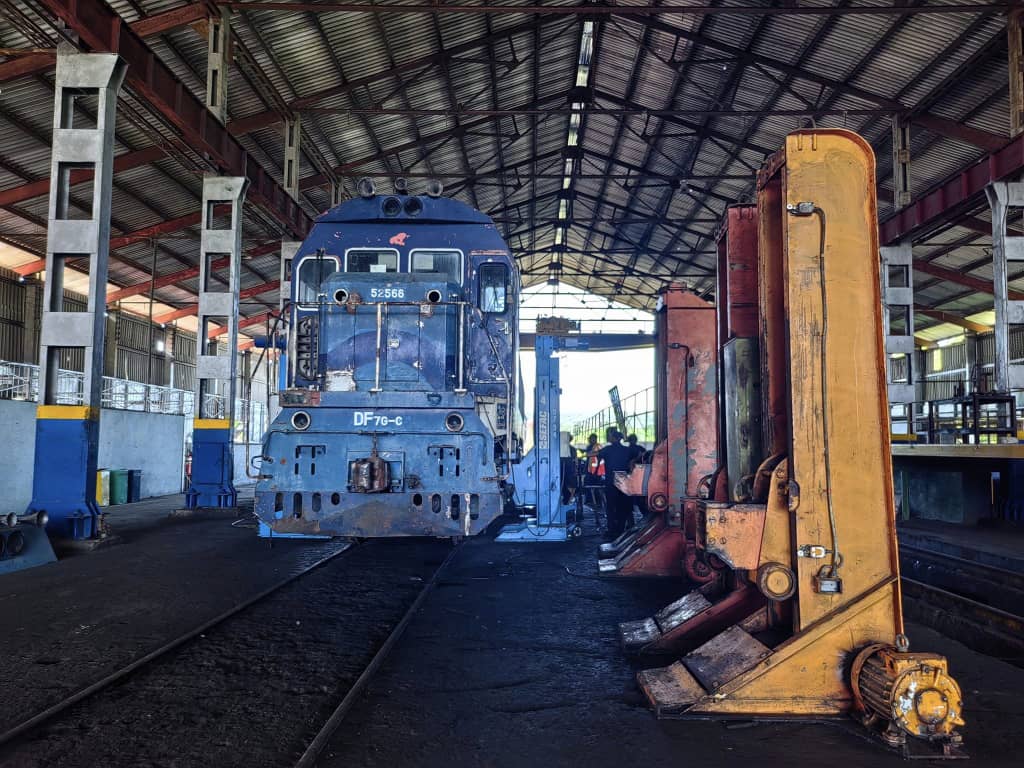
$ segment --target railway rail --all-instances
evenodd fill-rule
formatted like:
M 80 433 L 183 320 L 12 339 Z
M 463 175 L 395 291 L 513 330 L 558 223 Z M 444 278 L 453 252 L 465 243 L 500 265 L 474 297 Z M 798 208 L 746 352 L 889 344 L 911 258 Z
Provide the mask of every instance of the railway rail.
M 974 649 L 1024 667 L 1024 574 L 1006 570 L 913 546 L 900 545 L 900 558 L 905 615 L 960 641 Z
M 18 766 L 128 765 L 170 759 L 177 764 L 277 766 L 298 761 L 297 766 L 311 766 L 415 614 L 458 548 L 439 540 L 391 540 L 342 547 L 251 598 L 0 733 L 0 764 Z

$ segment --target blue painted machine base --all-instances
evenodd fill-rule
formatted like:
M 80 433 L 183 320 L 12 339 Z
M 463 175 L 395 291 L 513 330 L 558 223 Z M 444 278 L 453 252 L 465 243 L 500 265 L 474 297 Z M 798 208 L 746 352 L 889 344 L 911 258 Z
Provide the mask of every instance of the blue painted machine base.
M 57 560 L 50 542 L 44 529 L 33 525 L 20 525 L 13 528 L 0 528 L 0 536 L 4 539 L 3 554 L 0 558 L 0 575 L 18 571 L 54 562 Z M 19 554 L 11 554 L 11 538 L 16 536 L 22 537 L 23 546 Z
M 332 538 L 332 536 L 297 533 L 274 533 L 267 524 L 260 522 L 258 528 L 258 536 L 261 538 L 275 539 L 279 538 L 298 539 L 323 540 Z
M 189 510 L 203 507 L 220 508 L 237 507 L 237 492 L 233 484 L 233 472 L 234 464 L 230 429 L 206 429 L 196 428 L 193 433 L 193 451 L 190 487 L 186 494 L 185 505 Z
M 98 420 L 92 419 L 37 418 L 33 483 L 33 497 L 26 511 L 27 516 L 44 511 L 49 519 L 47 530 L 53 537 L 75 540 L 95 539 L 99 534 L 100 511 L 95 501 L 96 489 L 96 458 L 98 450 Z

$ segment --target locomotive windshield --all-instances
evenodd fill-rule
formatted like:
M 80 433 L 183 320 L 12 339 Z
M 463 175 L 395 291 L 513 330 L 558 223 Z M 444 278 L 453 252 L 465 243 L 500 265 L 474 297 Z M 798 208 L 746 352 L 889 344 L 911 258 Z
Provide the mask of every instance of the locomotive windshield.
M 318 295 L 324 282 L 331 275 L 339 270 L 339 259 L 334 256 L 311 256 L 303 259 L 299 264 L 296 279 L 298 283 L 297 300 L 298 304 L 316 304 Z
M 411 255 L 411 271 L 415 273 L 424 273 L 441 275 L 450 282 L 462 283 L 462 277 L 463 273 L 461 252 L 456 250 L 414 250 Z
M 481 265 L 479 269 L 479 305 L 482 312 L 489 313 L 505 313 L 507 306 L 507 297 L 509 281 L 507 265 L 502 264 L 490 263 Z
M 399 253 L 395 250 L 353 249 L 346 252 L 346 272 L 371 273 L 398 272 Z

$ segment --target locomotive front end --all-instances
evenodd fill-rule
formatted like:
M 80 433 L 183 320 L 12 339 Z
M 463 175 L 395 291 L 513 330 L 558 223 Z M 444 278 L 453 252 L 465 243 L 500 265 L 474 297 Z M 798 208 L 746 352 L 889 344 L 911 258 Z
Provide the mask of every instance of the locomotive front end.
M 435 221 L 445 211 L 466 217 L 466 205 L 433 199 L 435 220 L 401 221 L 402 233 L 376 221 L 355 221 L 331 230 L 331 238 L 347 240 L 337 256 L 318 244 L 315 231 L 296 266 L 288 360 L 289 387 L 281 391 L 281 410 L 264 440 L 255 502 L 261 535 L 295 537 L 469 536 L 479 533 L 502 512 L 513 425 L 511 421 L 516 341 L 514 269 L 503 254 L 504 245 L 487 219 L 444 226 Z

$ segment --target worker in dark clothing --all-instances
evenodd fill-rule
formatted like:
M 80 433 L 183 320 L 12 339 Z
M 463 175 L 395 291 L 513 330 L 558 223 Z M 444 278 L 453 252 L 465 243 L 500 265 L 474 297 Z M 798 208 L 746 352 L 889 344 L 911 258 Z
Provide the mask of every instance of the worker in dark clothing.
M 636 434 L 630 434 L 626 439 L 627 446 L 630 452 L 630 462 L 638 462 L 645 452 L 644 448 L 638 444 L 638 438 Z
M 630 458 L 630 449 L 621 442 L 624 435 L 616 430 L 611 433 L 611 442 L 597 453 L 603 461 L 605 468 L 605 486 L 608 527 L 607 535 L 613 539 L 618 538 L 627 528 L 633 526 L 632 499 L 620 491 L 614 484 L 614 479 L 617 472 L 628 473 Z

